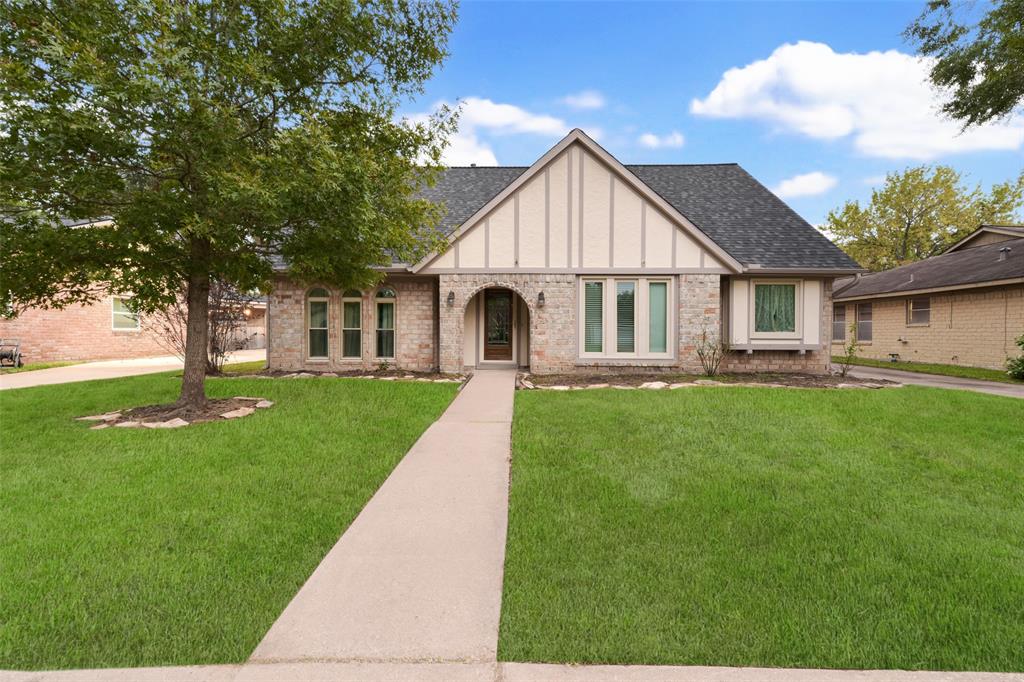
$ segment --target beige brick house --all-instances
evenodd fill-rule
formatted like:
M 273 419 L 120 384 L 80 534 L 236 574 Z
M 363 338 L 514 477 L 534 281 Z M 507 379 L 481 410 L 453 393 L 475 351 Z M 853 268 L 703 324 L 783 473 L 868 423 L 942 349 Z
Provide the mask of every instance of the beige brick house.
M 859 354 L 868 358 L 965 365 L 998 369 L 1004 368 L 1007 357 L 1016 354 L 1014 340 L 1024 332 L 1024 226 L 983 226 L 939 256 L 886 271 L 837 281 L 835 287 L 833 343 L 837 350 L 846 338 L 852 322 L 861 347 Z
M 695 348 L 702 331 L 724 338 L 733 352 L 726 362 L 730 369 L 826 371 L 829 363 L 833 278 L 859 272 L 858 265 L 736 164 L 625 166 L 578 129 L 573 131 L 531 166 L 449 168 L 424 196 L 445 206 L 446 247 L 413 264 L 391 263 L 380 286 L 366 291 L 341 291 L 321 283 L 295 283 L 282 264 L 268 307 L 268 361 L 271 368 L 323 370 L 366 369 L 384 365 L 412 370 L 460 371 L 488 367 L 528 367 L 536 373 L 655 368 L 694 370 L 700 367 Z

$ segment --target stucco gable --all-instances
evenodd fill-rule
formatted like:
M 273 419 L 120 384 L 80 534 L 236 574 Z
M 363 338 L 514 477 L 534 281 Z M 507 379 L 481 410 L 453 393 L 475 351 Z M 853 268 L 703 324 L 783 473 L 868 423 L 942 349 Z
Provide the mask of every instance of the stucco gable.
M 417 264 L 413 271 L 427 273 L 488 269 L 553 270 L 670 270 L 686 272 L 739 272 L 741 265 L 614 158 L 579 130 L 569 135 L 450 234 L 450 248 Z

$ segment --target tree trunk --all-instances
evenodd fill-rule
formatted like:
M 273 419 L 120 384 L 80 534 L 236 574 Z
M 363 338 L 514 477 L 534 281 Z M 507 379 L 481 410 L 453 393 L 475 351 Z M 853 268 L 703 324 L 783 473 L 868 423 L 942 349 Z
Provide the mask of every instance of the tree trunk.
M 206 404 L 205 385 L 208 358 L 209 312 L 210 279 L 208 273 L 190 274 L 187 295 L 187 316 L 184 366 L 181 391 L 177 404 L 182 407 L 201 408 Z

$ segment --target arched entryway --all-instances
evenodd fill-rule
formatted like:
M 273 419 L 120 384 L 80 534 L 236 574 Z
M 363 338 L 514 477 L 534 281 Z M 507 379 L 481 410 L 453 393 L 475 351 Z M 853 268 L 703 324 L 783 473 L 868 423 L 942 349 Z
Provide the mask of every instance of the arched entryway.
M 529 366 L 530 346 L 530 329 L 529 308 L 519 293 L 507 287 L 491 286 L 482 289 L 470 298 L 464 312 L 464 343 L 463 364 L 467 367 L 485 368 L 490 367 L 525 367 Z

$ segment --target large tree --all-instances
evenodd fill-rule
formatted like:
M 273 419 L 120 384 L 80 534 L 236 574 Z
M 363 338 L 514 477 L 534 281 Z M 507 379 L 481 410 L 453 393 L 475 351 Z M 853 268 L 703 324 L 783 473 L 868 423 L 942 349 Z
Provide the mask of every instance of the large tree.
M 990 3 L 978 3 L 973 0 L 930 0 L 922 14 L 906 29 L 906 36 L 917 43 L 920 54 L 935 58 L 930 74 L 931 82 L 948 95 L 942 110 L 966 127 L 1009 117 L 1024 103 L 1024 0 L 995 0 Z
M 192 409 L 205 404 L 208 298 L 212 279 L 243 291 L 269 287 L 278 257 L 297 280 L 347 286 L 367 285 L 379 277 L 373 266 L 417 255 L 437 211 L 415 195 L 437 165 L 453 120 L 448 111 L 416 124 L 397 120 L 396 112 L 443 61 L 457 11 L 445 0 L 5 0 L 0 11 L 0 176 L 3 252 L 2 303 L 15 309 L 95 301 L 107 291 L 130 292 L 139 311 L 154 311 L 183 296 L 188 308 L 187 350 L 179 406 Z M 111 220 L 80 229 L 64 228 L 59 220 L 100 217 Z
M 987 194 L 978 186 L 971 188 L 964 183 L 960 174 L 948 166 L 922 166 L 910 168 L 900 173 L 888 173 L 883 187 L 873 191 L 870 202 L 864 207 L 857 201 L 850 201 L 828 214 L 825 230 L 832 235 L 843 249 L 863 266 L 873 270 L 887 269 L 939 254 L 950 245 L 981 225 L 1013 222 L 1024 203 L 1024 173 L 1014 181 L 995 184 Z

